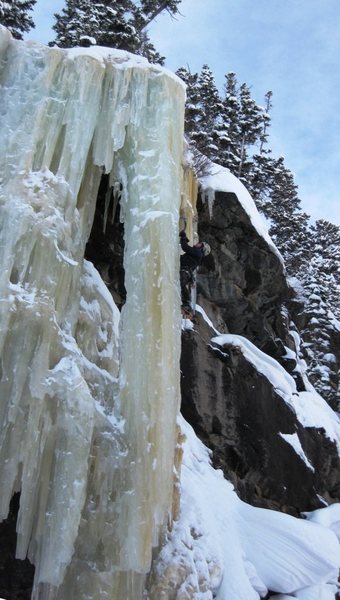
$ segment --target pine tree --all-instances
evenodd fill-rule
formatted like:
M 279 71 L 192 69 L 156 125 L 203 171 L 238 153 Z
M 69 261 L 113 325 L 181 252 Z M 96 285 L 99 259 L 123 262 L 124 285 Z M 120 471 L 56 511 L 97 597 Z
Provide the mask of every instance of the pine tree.
M 35 27 L 32 17 L 28 14 L 33 8 L 37 0 L 0 0 L 0 23 L 9 29 L 15 39 L 23 39 L 23 34 L 29 31 L 30 29 Z
M 260 138 L 260 143 L 259 154 L 261 155 L 270 153 L 267 148 L 268 140 L 268 131 L 271 122 L 270 111 L 272 108 L 272 100 L 273 92 L 269 90 L 265 95 L 265 108 L 262 114 L 262 130 Z
M 303 344 L 302 348 L 308 368 L 308 375 L 315 388 L 327 401 L 333 408 L 339 410 L 340 406 L 339 374 L 340 364 L 340 323 L 340 227 L 324 220 L 320 220 L 311 226 L 311 237 L 310 242 L 311 248 L 309 261 L 298 271 L 298 277 L 303 287 L 303 301 L 304 305 L 302 329 Z
M 240 108 L 238 84 L 235 73 L 229 72 L 225 77 L 224 93 L 222 117 L 222 126 L 220 132 L 220 150 L 221 164 L 230 169 L 232 173 L 237 174 L 240 166 L 240 158 L 239 153 L 241 133 L 240 130 Z
M 295 183 L 293 174 L 285 165 L 283 156 L 277 159 L 265 158 L 266 169 L 264 173 L 266 180 L 266 188 L 262 187 L 262 197 L 259 205 L 261 210 L 270 222 L 269 232 L 283 256 L 289 274 L 295 274 L 305 262 L 308 262 L 311 245 L 310 241 L 309 216 L 301 211 L 297 185 Z
M 61 47 L 88 46 L 94 44 L 121 49 L 145 56 L 150 62 L 164 64 L 164 59 L 155 49 L 148 36 L 146 28 L 155 17 L 165 10 L 172 14 L 177 14 L 180 0 L 142 0 L 138 2 L 131 0 L 66 0 L 66 6 L 60 14 L 55 14 L 56 22 L 53 28 L 56 33 L 56 39 L 49 45 L 57 45 Z
M 137 31 L 141 31 L 145 29 L 156 17 L 164 11 L 166 11 L 172 16 L 176 15 L 179 11 L 178 7 L 182 0 L 140 0 L 140 6 L 136 5 L 134 9 L 134 18 Z
M 247 148 L 255 145 L 263 139 L 263 123 L 264 119 L 263 112 L 263 108 L 257 104 L 251 96 L 249 87 L 245 84 L 242 84 L 240 88 L 240 116 L 239 120 L 240 132 L 240 142 L 239 155 L 240 159 L 237 176 L 247 184 L 248 179 L 247 175 L 251 170 L 251 162 L 248 158 L 247 153 Z
M 340 227 L 325 220 L 321 219 L 311 226 L 312 234 L 314 238 L 313 252 L 314 258 L 310 266 L 318 280 L 324 287 L 324 299 L 335 315 L 340 321 Z
M 67 0 L 66 6 L 60 15 L 55 14 L 56 22 L 53 28 L 57 34 L 55 41 L 50 43 L 50 45 L 55 44 L 61 47 L 87 46 L 93 44 L 120 47 L 125 45 L 125 50 L 135 46 L 138 41 L 133 27 L 127 15 L 127 11 L 131 8 L 130 4 L 107 0 Z
M 176 75 L 185 83 L 187 98 L 185 108 L 185 133 L 190 142 L 193 140 L 193 135 L 197 132 L 200 115 L 200 91 L 198 81 L 198 73 L 192 73 L 186 67 L 182 67 L 176 71 Z
M 214 77 L 209 67 L 205 64 L 202 68 L 197 80 L 197 88 L 199 103 L 199 110 L 196 116 L 196 129 L 192 134 L 192 140 L 200 151 L 214 161 L 219 160 L 219 136 L 218 136 L 221 114 L 223 107 L 215 82 Z

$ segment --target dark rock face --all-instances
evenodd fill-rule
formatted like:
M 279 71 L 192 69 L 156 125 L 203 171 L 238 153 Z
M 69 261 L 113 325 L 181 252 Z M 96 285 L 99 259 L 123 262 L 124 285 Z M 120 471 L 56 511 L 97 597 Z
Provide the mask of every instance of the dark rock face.
M 4 598 L 7 600 L 30 600 L 34 576 L 34 566 L 27 560 L 21 560 L 15 559 L 16 539 L 16 523 L 19 506 L 19 499 L 20 495 L 16 493 L 11 502 L 9 514 L 6 520 L 0 523 L 0 598 Z
M 233 346 L 222 348 L 208 341 L 214 334 L 200 316 L 196 316 L 195 331 L 183 331 L 181 366 L 182 414 L 191 424 L 202 441 L 213 450 L 214 467 L 223 469 L 226 476 L 234 485 L 240 497 L 252 505 L 275 509 L 297 515 L 304 510 L 312 510 L 323 506 L 320 496 L 328 502 L 338 501 L 340 483 L 338 455 L 334 443 L 324 436 L 323 430 L 305 428 L 297 421 L 295 413 L 275 390 L 269 381 Z M 280 434 L 297 434 L 307 459 L 315 467 L 314 472 L 298 455 L 290 444 Z
M 213 462 L 235 486 L 241 498 L 254 505 L 288 512 L 294 515 L 323 506 L 322 497 L 327 502 L 339 501 L 339 460 L 335 444 L 326 437 L 323 430 L 302 427 L 293 410 L 276 391 L 268 379 L 257 371 L 234 346 L 222 348 L 210 342 L 216 334 L 197 313 L 194 331 L 183 331 L 181 366 L 182 413 L 205 444 L 213 450 Z M 207 202 L 198 201 L 199 225 L 199 238 L 211 244 L 212 250 L 198 276 L 198 301 L 221 333 L 227 332 L 245 337 L 257 347 L 280 363 L 295 379 L 297 391 L 305 390 L 303 379 L 297 365 L 294 340 L 289 331 L 292 326 L 289 312 L 284 306 L 291 296 L 280 259 L 257 232 L 234 194 L 217 192 L 211 216 Z M 296 435 L 312 468 L 306 463 L 280 434 Z
M 121 308 L 126 299 L 126 292 L 124 284 L 125 273 L 123 261 L 124 251 L 124 229 L 123 225 L 120 221 L 119 191 L 114 192 L 109 186 L 109 175 L 103 175 L 99 189 L 93 224 L 90 236 L 86 247 L 85 258 L 93 263 L 110 291 L 117 306 Z
M 251 223 L 250 218 L 240 205 L 235 194 L 216 192 L 212 213 L 210 216 L 208 204 L 199 199 L 198 204 L 199 224 L 198 231 L 200 239 L 208 242 L 212 246 L 212 251 L 200 273 L 199 280 L 199 292 L 206 302 L 214 305 L 214 311 L 221 317 L 217 320 L 224 323 L 229 332 L 245 336 L 261 349 L 277 337 L 281 337 L 285 329 L 280 311 L 282 300 L 288 296 L 289 292 L 284 274 L 283 266 L 279 259 L 259 235 Z

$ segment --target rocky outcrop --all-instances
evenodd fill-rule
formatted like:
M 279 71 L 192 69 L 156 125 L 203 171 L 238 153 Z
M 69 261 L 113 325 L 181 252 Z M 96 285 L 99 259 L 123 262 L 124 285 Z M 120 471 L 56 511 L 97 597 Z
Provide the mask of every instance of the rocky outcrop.
M 234 485 L 240 497 L 252 505 L 280 510 L 295 515 L 304 510 L 311 510 L 323 506 L 327 502 L 336 502 L 340 492 L 339 461 L 335 444 L 326 437 L 322 429 L 305 428 L 299 422 L 294 411 L 274 388 L 271 382 L 248 361 L 237 347 L 229 346 L 222 348 L 210 341 L 215 333 L 198 314 L 194 330 L 183 331 L 181 365 L 182 415 L 191 424 L 202 441 L 212 449 L 214 466 L 223 470 L 225 475 Z M 306 458 L 301 458 L 284 436 L 294 436 L 300 443 Z
M 198 287 L 200 296 L 206 306 L 210 305 L 217 328 L 245 336 L 262 349 L 284 335 L 285 329 L 281 312 L 282 301 L 289 293 L 285 277 L 283 264 L 278 255 L 271 250 L 252 224 L 249 215 L 243 209 L 234 193 L 216 192 L 212 211 L 208 203 L 199 198 L 198 205 L 198 231 L 200 239 L 205 240 L 212 246 L 212 253 L 199 274 Z
M 336 446 L 321 427 L 304 427 L 299 421 L 293 407 L 287 403 L 271 381 L 248 360 L 237 346 L 227 344 L 224 348 L 210 340 L 216 335 L 216 330 L 242 336 L 267 355 L 273 358 L 295 379 L 296 393 L 305 390 L 305 379 L 299 367 L 299 358 L 296 352 L 296 332 L 292 333 L 291 317 L 284 305 L 291 296 L 280 257 L 259 233 L 234 193 L 216 192 L 212 210 L 208 203 L 198 199 L 198 224 L 199 238 L 211 244 L 212 252 L 198 276 L 198 302 L 214 324 L 215 330 L 197 312 L 193 330 L 184 330 L 182 335 L 181 380 L 183 416 L 189 421 L 202 441 L 213 450 L 214 465 L 222 469 L 229 480 L 233 482 L 241 498 L 253 505 L 275 509 L 297 515 L 304 510 L 311 510 L 339 500 L 339 459 Z

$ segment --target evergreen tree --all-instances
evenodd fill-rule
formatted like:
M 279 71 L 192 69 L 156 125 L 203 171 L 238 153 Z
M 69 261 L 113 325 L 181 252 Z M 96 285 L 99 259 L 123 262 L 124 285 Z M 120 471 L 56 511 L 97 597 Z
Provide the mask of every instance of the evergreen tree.
M 87 46 L 93 44 L 121 47 L 120 45 L 132 47 L 137 44 L 137 38 L 134 29 L 127 16 L 126 11 L 130 8 L 129 4 L 114 1 L 102 0 L 67 0 L 66 6 L 60 15 L 55 14 L 56 22 L 53 28 L 57 34 L 55 41 L 50 44 L 54 43 L 61 47 Z
M 230 169 L 232 173 L 237 174 L 240 166 L 240 160 L 239 151 L 241 134 L 240 129 L 240 108 L 238 84 L 235 73 L 229 72 L 225 77 L 224 95 L 223 104 L 222 121 L 223 125 L 220 132 L 220 148 L 221 164 Z
M 311 245 L 310 241 L 309 216 L 301 211 L 297 188 L 292 172 L 285 166 L 284 158 L 273 159 L 266 157 L 261 165 L 265 164 L 265 171 L 261 172 L 264 179 L 259 207 L 270 223 L 269 233 L 273 238 L 285 261 L 288 273 L 295 274 L 304 263 L 308 262 Z
M 248 158 L 247 153 L 247 148 L 251 147 L 260 142 L 263 138 L 263 123 L 264 119 L 263 112 L 263 108 L 258 105 L 251 96 L 249 87 L 245 84 L 242 84 L 240 88 L 240 116 L 239 120 L 240 134 L 240 141 L 239 156 L 240 158 L 237 176 L 246 182 L 248 181 L 247 175 L 251 170 L 251 162 Z
M 325 220 L 321 219 L 311 226 L 311 230 L 314 242 L 313 247 L 313 259 L 309 265 L 309 269 L 318 280 L 324 289 L 323 298 L 334 314 L 340 321 L 340 227 Z
M 182 67 L 176 71 L 177 77 L 180 77 L 186 86 L 187 101 L 185 107 L 185 136 L 187 144 L 187 155 L 194 171 L 197 177 L 207 175 L 210 171 L 210 161 L 207 156 L 201 153 L 194 140 L 196 130 L 198 130 L 200 118 L 200 90 L 198 80 L 199 76 L 198 73 L 191 73 L 189 69 Z
M 259 154 L 261 155 L 266 154 L 271 151 L 266 148 L 268 141 L 268 130 L 271 122 L 270 111 L 272 107 L 272 100 L 273 92 L 269 90 L 265 95 L 265 108 L 262 114 L 262 131 L 260 137 L 260 143 Z
M 303 301 L 304 307 L 302 329 L 303 344 L 302 348 L 308 368 L 308 376 L 318 392 L 322 395 L 333 408 L 339 410 L 340 406 L 339 374 L 340 362 L 340 329 L 339 325 L 340 313 L 340 228 L 335 225 L 324 220 L 319 220 L 311 228 L 311 236 L 310 240 L 311 248 L 309 261 L 298 271 L 298 278 L 303 287 Z
M 0 23 L 9 29 L 15 39 L 23 39 L 23 33 L 25 33 L 35 26 L 31 16 L 29 13 L 33 8 L 37 0 L 0 0 Z
M 66 0 L 66 6 L 60 14 L 55 14 L 56 22 L 53 28 L 56 33 L 56 38 L 50 45 L 57 45 L 61 47 L 88 46 L 94 44 L 121 49 L 145 56 L 151 62 L 163 64 L 164 60 L 155 49 L 149 39 L 146 27 L 157 15 L 166 10 L 172 14 L 177 14 L 180 0 L 142 0 L 138 2 L 131 0 Z
M 185 83 L 187 98 L 185 108 L 185 133 L 190 142 L 191 142 L 198 128 L 198 124 L 200 116 L 200 93 L 198 81 L 198 73 L 191 73 L 189 69 L 182 67 L 176 71 L 176 75 Z
M 160 14 L 164 11 L 166 11 L 172 16 L 176 15 L 179 11 L 178 7 L 182 0 L 140 0 L 139 3 L 134 2 L 135 5 L 134 10 L 134 18 L 136 27 L 138 31 L 142 31 Z
M 196 114 L 195 129 L 192 133 L 192 139 L 199 151 L 208 156 L 211 160 L 215 161 L 219 159 L 218 135 L 221 113 L 223 106 L 215 82 L 214 77 L 208 65 L 203 65 L 201 72 L 198 77 L 196 89 L 199 102 L 198 107 L 199 109 Z

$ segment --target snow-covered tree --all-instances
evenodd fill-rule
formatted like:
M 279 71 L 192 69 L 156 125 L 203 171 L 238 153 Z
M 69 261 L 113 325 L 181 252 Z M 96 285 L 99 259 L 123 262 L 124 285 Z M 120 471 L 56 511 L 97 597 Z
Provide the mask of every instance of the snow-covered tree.
M 63 47 L 86 46 L 95 44 L 127 50 L 144 56 L 151 62 L 163 64 L 164 60 L 155 49 L 148 36 L 146 28 L 155 17 L 165 10 L 173 14 L 178 13 L 178 5 L 181 0 L 141 0 L 137 2 L 130 0 L 66 0 L 66 5 L 60 14 L 55 14 L 56 22 L 53 28 L 56 33 L 56 39 L 49 44 Z
M 60 15 L 55 14 L 56 22 L 53 28 L 57 34 L 54 43 L 62 47 L 68 47 L 94 44 L 121 47 L 121 45 L 132 47 L 137 44 L 138 39 L 127 12 L 131 8 L 130 3 L 104 0 L 67 0 L 66 5 L 63 9 Z
M 263 137 L 263 131 L 264 111 L 262 107 L 257 104 L 251 96 L 249 87 L 245 84 L 242 84 L 240 88 L 240 118 L 239 122 L 240 130 L 240 139 L 239 156 L 240 158 L 238 170 L 238 176 L 247 182 L 247 174 L 251 169 L 251 160 L 249 160 L 247 153 L 247 148 L 251 148 L 260 142 Z
M 261 155 L 270 153 L 267 147 L 268 141 L 268 131 L 271 122 L 270 111 L 272 107 L 272 99 L 273 93 L 270 89 L 265 95 L 265 108 L 262 114 L 262 131 L 260 137 L 260 143 L 259 154 Z
M 303 239 L 301 248 L 305 248 L 305 253 L 308 259 L 303 262 L 295 273 L 296 277 L 291 280 L 292 284 L 297 290 L 298 300 L 303 308 L 298 316 L 300 330 L 302 334 L 303 342 L 302 346 L 303 356 L 307 364 L 307 372 L 310 380 L 321 396 L 325 398 L 334 409 L 340 410 L 339 370 L 340 366 L 340 227 L 324 220 L 320 220 L 310 227 L 310 235 L 308 241 L 308 249 Z
M 285 260 L 288 273 L 295 274 L 303 264 L 309 260 L 311 248 L 310 240 L 309 217 L 306 213 L 302 212 L 300 206 L 301 202 L 298 196 L 298 189 L 292 172 L 285 166 L 284 157 L 275 159 L 268 157 L 262 157 L 262 180 L 261 198 L 257 198 L 259 208 L 270 222 L 270 233 L 283 256 Z
M 220 156 L 221 164 L 230 169 L 232 173 L 237 174 L 240 166 L 240 160 L 239 151 L 241 134 L 240 129 L 240 108 L 238 84 L 235 73 L 229 72 L 225 77 L 223 108 L 222 118 L 223 126 L 220 133 Z
M 219 155 L 219 151 L 218 142 L 219 144 L 218 134 L 221 116 L 221 112 L 223 107 L 215 81 L 213 74 L 209 67 L 205 64 L 202 68 L 197 80 L 197 84 L 196 88 L 198 97 L 198 111 L 196 116 L 195 129 L 191 135 L 193 141 L 196 145 L 199 151 L 205 154 L 213 161 L 218 161 Z
M 37 0 L 0 0 L 0 23 L 9 29 L 15 39 L 22 39 L 24 33 L 25 33 L 35 26 L 32 18 L 29 13 L 33 8 Z
M 324 298 L 338 320 L 340 321 L 340 227 L 326 220 L 320 219 L 310 228 L 314 237 L 313 256 L 313 261 L 310 267 L 313 268 L 314 274 L 325 289 Z
M 179 10 L 179 6 L 182 0 L 141 0 L 138 2 L 133 2 L 134 6 L 134 18 L 137 30 L 139 31 L 143 30 L 160 14 L 165 11 L 169 13 L 172 16 L 178 14 Z
M 183 66 L 176 71 L 176 75 L 182 79 L 186 86 L 186 90 L 187 98 L 185 108 L 185 133 L 189 140 L 192 141 L 193 135 L 197 132 L 200 115 L 200 93 L 198 81 L 198 73 L 191 73 L 190 70 Z

